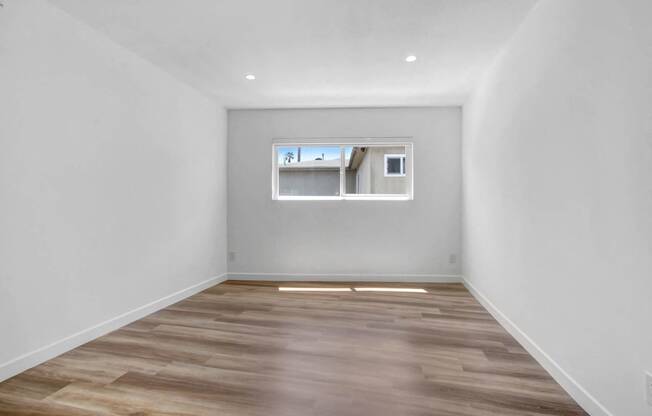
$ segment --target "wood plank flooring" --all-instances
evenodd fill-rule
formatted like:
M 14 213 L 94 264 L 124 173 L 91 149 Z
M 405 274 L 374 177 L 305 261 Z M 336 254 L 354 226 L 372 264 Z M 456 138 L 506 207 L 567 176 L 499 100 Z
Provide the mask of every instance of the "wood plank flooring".
M 431 415 L 444 416 L 587 415 L 460 284 L 283 283 L 230 281 L 207 290 L 0 383 L 0 415 L 221 415 L 336 416 Z M 278 285 L 317 287 L 411 287 L 427 289 L 427 293 L 364 292 L 278 292 Z

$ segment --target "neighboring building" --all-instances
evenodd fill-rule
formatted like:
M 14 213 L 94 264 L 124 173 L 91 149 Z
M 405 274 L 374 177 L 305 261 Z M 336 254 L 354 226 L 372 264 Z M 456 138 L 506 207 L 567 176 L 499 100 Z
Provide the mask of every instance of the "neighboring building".
M 350 154 L 345 158 L 346 194 L 407 194 L 407 179 L 405 173 L 405 147 L 353 147 Z M 328 196 L 338 196 L 340 189 L 339 181 L 340 159 L 324 160 L 320 159 L 279 164 L 279 195 Z
M 356 194 L 407 194 L 407 178 L 405 174 L 405 162 L 406 156 L 404 147 L 354 147 L 347 165 L 347 193 Z M 352 183 L 348 180 L 349 176 L 355 179 Z
M 339 175 L 340 167 L 340 159 L 334 160 L 312 160 L 289 163 L 279 165 L 279 195 L 326 196 L 338 196 L 340 191 Z

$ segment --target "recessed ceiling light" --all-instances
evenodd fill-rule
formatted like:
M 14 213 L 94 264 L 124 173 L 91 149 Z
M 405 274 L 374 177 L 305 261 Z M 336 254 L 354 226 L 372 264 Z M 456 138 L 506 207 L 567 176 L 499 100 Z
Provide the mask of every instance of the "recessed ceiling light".
M 405 59 L 406 62 L 413 62 L 417 60 L 416 56 L 412 55 L 408 56 Z
M 254 80 L 256 79 L 255 75 L 251 74 L 248 74 L 244 77 L 248 80 Z

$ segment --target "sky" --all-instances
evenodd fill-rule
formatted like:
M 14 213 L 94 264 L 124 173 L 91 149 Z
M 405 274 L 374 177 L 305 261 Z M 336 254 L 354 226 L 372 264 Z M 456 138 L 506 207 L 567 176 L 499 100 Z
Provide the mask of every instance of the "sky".
M 301 161 L 314 160 L 323 156 L 323 160 L 339 160 L 340 154 L 340 146 L 322 146 L 318 145 L 314 146 L 301 146 Z M 290 163 L 297 163 L 298 149 L 296 146 L 284 146 L 277 148 L 278 160 L 279 163 L 283 163 L 285 156 L 288 152 L 292 152 L 295 156 Z M 347 157 L 351 154 L 352 147 L 345 147 L 345 153 Z

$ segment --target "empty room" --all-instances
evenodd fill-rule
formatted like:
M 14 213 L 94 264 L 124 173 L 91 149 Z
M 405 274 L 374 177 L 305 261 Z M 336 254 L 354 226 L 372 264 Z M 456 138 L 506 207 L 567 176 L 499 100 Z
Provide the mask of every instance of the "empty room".
M 652 0 L 0 0 L 0 416 L 216 416 L 652 416 Z

